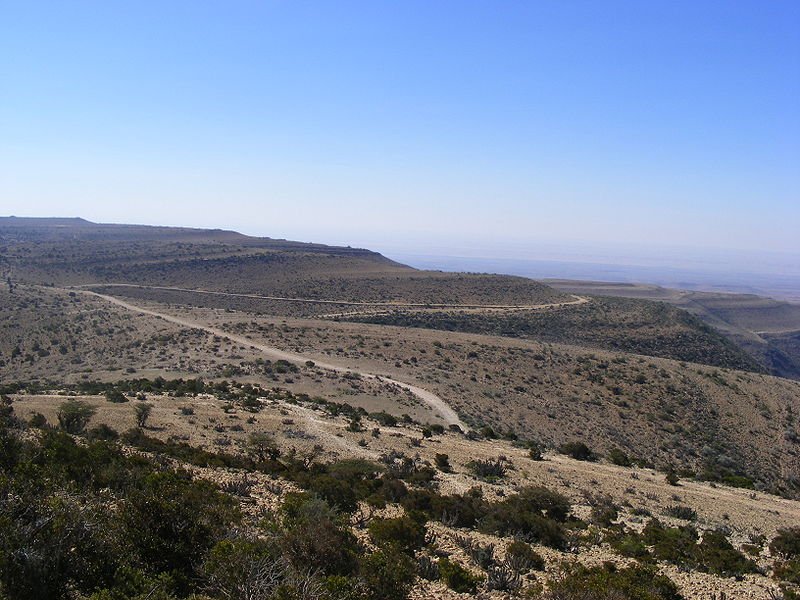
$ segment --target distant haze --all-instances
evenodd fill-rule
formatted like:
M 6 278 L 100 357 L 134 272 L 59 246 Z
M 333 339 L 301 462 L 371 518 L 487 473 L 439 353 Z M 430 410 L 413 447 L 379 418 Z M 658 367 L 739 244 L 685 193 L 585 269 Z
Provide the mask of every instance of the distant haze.
M 417 268 L 450 271 L 485 272 L 517 275 L 539 279 L 575 279 L 579 280 L 654 284 L 672 288 L 702 291 L 721 291 L 758 294 L 800 303 L 800 254 L 764 251 L 739 251 L 718 249 L 663 246 L 656 244 L 615 244 L 521 241 L 515 243 L 484 240 L 441 240 L 439 244 L 432 240 L 399 241 L 359 238 L 361 245 L 380 252 L 393 259 Z M 329 242 L 344 243 L 335 238 L 329 238 Z

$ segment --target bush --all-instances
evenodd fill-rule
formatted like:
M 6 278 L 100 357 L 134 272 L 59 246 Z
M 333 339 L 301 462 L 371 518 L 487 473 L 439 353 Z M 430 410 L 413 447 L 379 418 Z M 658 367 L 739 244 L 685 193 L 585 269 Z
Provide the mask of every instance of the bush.
M 312 566 L 326 575 L 351 575 L 356 571 L 358 547 L 355 537 L 340 519 L 337 514 L 326 502 L 307 493 L 289 493 L 280 510 L 282 521 L 281 547 L 291 564 L 298 570 L 305 570 Z
M 308 489 L 312 492 L 324 500 L 334 509 L 347 513 L 352 513 L 358 508 L 358 499 L 355 491 L 350 483 L 339 479 L 327 474 L 322 474 L 311 478 Z
M 534 442 L 528 442 L 527 446 L 529 451 L 528 455 L 531 460 L 540 461 L 544 460 L 542 447 L 538 443 Z
M 36 428 L 42 428 L 47 426 L 47 421 L 46 417 L 42 414 L 38 412 L 33 412 L 28 421 L 29 426 Z
M 263 540 L 232 539 L 219 542 L 211 550 L 202 567 L 202 572 L 206 580 L 209 591 L 222 598 L 246 598 L 271 595 L 286 576 L 286 565 L 281 561 L 278 549 Z
M 641 536 L 634 533 L 619 533 L 609 537 L 608 541 L 611 547 L 622 556 L 630 558 L 634 558 L 641 561 L 645 561 L 651 558 L 648 550 Z
M 78 443 L 62 431 L 45 430 L 34 440 L 16 442 L 23 447 L 1 462 L 4 470 L 0 487 L 0 596 L 24 600 L 40 598 L 64 599 L 91 595 L 98 600 L 143 597 L 164 600 L 175 594 L 183 596 L 197 591 L 197 561 L 238 518 L 236 503 L 207 482 L 193 480 L 187 473 L 176 471 L 138 455 L 127 456 L 113 443 L 93 441 Z
M 772 554 L 788 559 L 791 559 L 800 557 L 800 526 L 778 529 L 778 535 L 772 541 L 769 547 Z
M 494 565 L 487 568 L 487 577 L 486 586 L 489 591 L 495 590 L 500 591 L 511 592 L 516 590 L 521 586 L 520 574 L 506 564 Z
M 608 452 L 607 456 L 610 462 L 615 465 L 624 467 L 628 467 L 632 466 L 632 462 L 628 456 L 623 451 L 618 448 L 613 448 Z
M 105 424 L 101 424 L 87 431 L 87 439 L 94 441 L 115 441 L 119 438 L 119 434 L 112 428 Z
M 277 447 L 272 437 L 267 433 L 259 432 L 249 434 L 245 449 L 248 455 L 254 460 L 258 462 L 264 462 L 270 460 L 277 460 L 280 456 L 280 451 Z
M 703 534 L 703 538 L 697 549 L 698 560 L 702 569 L 714 574 L 726 577 L 733 577 L 748 573 L 758 573 L 757 565 L 733 547 L 723 532 L 719 531 L 708 531 Z
M 410 557 L 390 547 L 381 549 L 363 558 L 360 564 L 360 575 L 366 589 L 366 600 L 406 600 L 414 583 L 415 575 L 415 563 Z
M 665 475 L 665 480 L 669 485 L 674 486 L 678 486 L 680 479 L 677 472 L 673 468 L 669 468 Z
M 574 459 L 584 461 L 594 461 L 598 458 L 584 442 L 568 442 L 558 446 L 558 452 L 565 455 L 569 456 Z
M 696 521 L 697 517 L 697 512 L 689 507 L 680 505 L 672 505 L 664 508 L 664 514 L 671 517 L 689 521 Z
M 506 467 L 501 459 L 493 460 L 489 459 L 483 460 L 478 459 L 468 462 L 466 466 L 475 476 L 488 481 L 492 481 L 502 478 L 506 475 Z
M 397 425 L 397 418 L 390 414 L 383 411 L 379 412 L 370 413 L 370 418 L 371 418 L 379 423 L 383 426 L 388 427 L 393 427 Z
M 106 400 L 113 403 L 125 403 L 129 401 L 125 395 L 119 391 L 115 389 L 108 389 L 105 393 Z
M 435 458 L 435 463 L 438 469 L 444 473 L 448 473 L 452 472 L 452 467 L 449 462 L 449 455 L 445 454 L 436 453 Z
M 488 505 L 484 510 L 485 514 L 480 522 L 480 529 L 485 532 L 501 535 L 518 535 L 528 541 L 540 543 L 558 549 L 565 548 L 565 535 L 562 523 L 566 521 L 570 508 L 569 501 L 563 496 L 542 487 L 528 487 L 500 502 Z
M 695 549 L 698 535 L 695 529 L 690 527 L 666 528 L 656 519 L 651 519 L 647 524 L 642 532 L 644 542 L 652 547 L 653 556 L 657 559 L 688 567 L 694 566 L 696 562 L 695 555 Z
M 778 579 L 796 585 L 800 585 L 800 559 L 796 558 L 795 559 L 779 562 L 774 566 L 774 576 Z
M 96 409 L 83 401 L 77 400 L 70 400 L 61 404 L 58 411 L 57 416 L 60 428 L 66 432 L 75 435 L 82 433 L 92 417 L 96 413 Z
M 614 521 L 619 517 L 619 507 L 615 504 L 610 496 L 600 496 L 592 500 L 591 522 L 601 527 L 610 527 Z
M 397 550 L 411 555 L 425 544 L 425 527 L 407 516 L 397 518 L 378 519 L 371 522 L 368 529 L 373 541 L 379 546 L 394 546 Z
M 461 566 L 457 563 L 451 561 L 446 558 L 441 558 L 438 564 L 441 579 L 446 583 L 449 588 L 459 593 L 468 593 L 475 594 L 478 584 L 482 581 L 481 577 L 474 575 L 469 571 Z
M 129 532 L 128 536 L 141 558 L 159 572 L 175 572 L 182 580 L 182 587 L 186 587 L 193 574 L 195 557 L 209 550 L 240 517 L 237 505 L 233 498 L 218 491 L 211 482 L 193 479 L 188 474 L 179 472 L 163 472 L 150 474 L 143 480 L 139 488 L 131 491 L 120 512 L 120 517 Z
M 549 600 L 681 600 L 682 598 L 673 582 L 663 575 L 659 575 L 653 567 L 637 565 L 621 569 L 607 563 L 601 566 L 589 567 L 576 565 L 551 582 L 548 591 L 543 598 Z
M 540 571 L 544 570 L 545 562 L 541 555 L 534 551 L 530 545 L 520 540 L 514 540 L 508 547 L 506 551 L 506 564 L 516 572 L 523 574 L 533 570 Z

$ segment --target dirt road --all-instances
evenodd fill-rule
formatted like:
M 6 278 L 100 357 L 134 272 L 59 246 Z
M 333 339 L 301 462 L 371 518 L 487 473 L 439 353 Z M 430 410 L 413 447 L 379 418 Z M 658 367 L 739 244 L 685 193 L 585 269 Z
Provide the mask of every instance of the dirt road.
M 466 304 L 411 303 L 395 302 L 363 302 L 328 299 L 320 299 L 258 295 L 193 289 L 167 286 L 151 286 L 135 284 L 115 283 L 105 284 L 87 284 L 78 286 L 74 288 L 107 287 L 127 287 L 143 289 L 185 292 L 201 294 L 255 299 L 313 304 L 324 304 L 346 306 L 396 308 L 463 309 L 512 310 L 541 310 L 551 308 L 557 308 L 588 303 L 591 299 L 573 294 L 574 300 L 561 302 L 529 305 L 523 304 L 512 305 Z
M 134 305 L 114 297 L 86 290 L 79 290 L 80 293 L 97 297 L 115 305 L 136 313 L 156 317 L 183 327 L 202 330 L 212 335 L 228 339 L 232 341 L 258 350 L 272 360 L 284 360 L 293 364 L 304 365 L 311 358 L 295 353 L 287 352 L 268 345 L 259 343 L 243 336 L 236 335 L 200 322 L 159 312 Z M 425 404 L 432 408 L 446 423 L 460 426 L 465 431 L 469 429 L 461 420 L 453 409 L 438 396 L 420 387 L 386 377 L 364 372 L 338 364 L 314 360 L 314 365 L 320 368 L 338 373 L 354 373 L 359 375 L 363 378 L 395 385 L 412 393 Z

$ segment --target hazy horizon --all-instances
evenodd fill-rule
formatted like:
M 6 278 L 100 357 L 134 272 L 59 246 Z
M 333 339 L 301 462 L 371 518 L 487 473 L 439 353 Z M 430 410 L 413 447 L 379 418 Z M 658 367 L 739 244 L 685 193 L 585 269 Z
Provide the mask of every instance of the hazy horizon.
M 379 252 L 388 258 L 421 269 L 493 273 L 524 276 L 536 279 L 568 279 L 626 283 L 654 284 L 672 288 L 703 291 L 721 291 L 758 294 L 800 303 L 800 253 L 727 249 L 694 248 L 653 244 L 612 243 L 595 243 L 583 241 L 493 240 L 485 238 L 466 238 L 462 236 L 416 237 L 375 237 L 361 233 L 348 237 L 340 232 L 330 231 L 307 235 L 253 229 L 238 232 L 254 236 L 342 246 L 359 247 Z M 178 224 L 150 223 L 135 220 L 125 225 L 182 226 Z M 55 215 L 54 218 L 85 218 L 80 216 Z M 222 224 L 211 229 L 233 229 Z M 30 215 L 13 215 L 24 218 Z

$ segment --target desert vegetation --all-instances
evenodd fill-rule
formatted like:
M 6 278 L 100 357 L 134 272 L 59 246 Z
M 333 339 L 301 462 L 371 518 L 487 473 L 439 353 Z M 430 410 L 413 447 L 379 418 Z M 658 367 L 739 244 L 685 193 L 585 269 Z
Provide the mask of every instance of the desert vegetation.
M 798 383 L 766 375 L 725 338 L 675 307 L 639 301 L 581 299 L 521 278 L 418 272 L 363 250 L 247 238 L 228 232 L 99 228 L 81 223 L 65 238 L 65 224 L 33 231 L 0 226 L 9 276 L 0 298 L 0 598 L 60 598 L 102 600 L 204 598 L 334 599 L 505 597 L 576 600 L 588 598 L 793 598 L 798 592 L 798 483 Z M 70 284 L 81 284 L 133 303 L 146 312 L 134 312 Z M 418 305 L 390 311 L 353 303 L 386 302 Z M 458 418 L 448 420 L 430 398 L 455 409 Z M 462 305 L 462 309 L 427 306 L 439 303 Z

